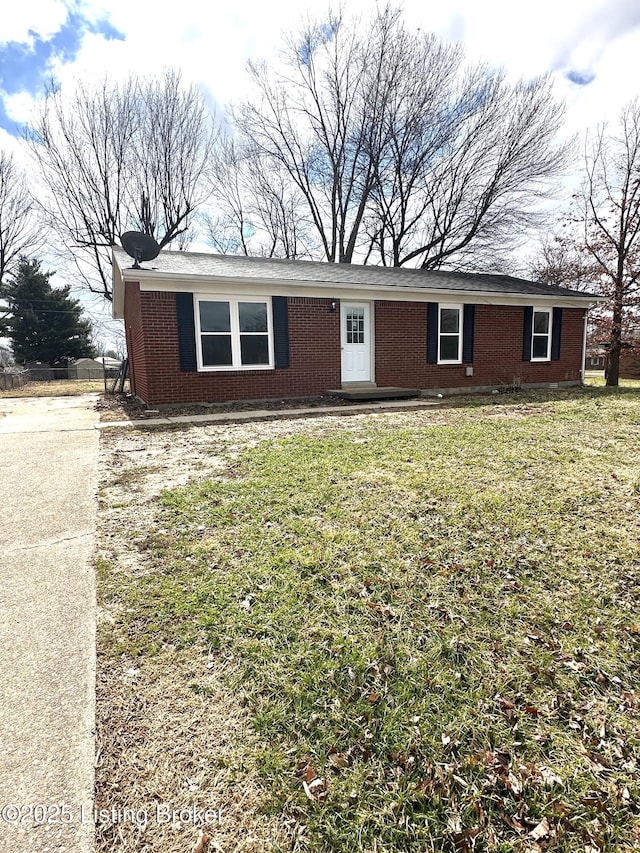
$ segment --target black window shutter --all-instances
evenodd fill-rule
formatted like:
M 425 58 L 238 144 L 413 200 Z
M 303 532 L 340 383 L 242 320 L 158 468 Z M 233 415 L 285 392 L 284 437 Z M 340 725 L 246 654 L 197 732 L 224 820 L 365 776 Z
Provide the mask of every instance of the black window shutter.
M 288 308 L 287 297 L 279 296 L 274 296 L 272 299 L 272 308 L 274 331 L 274 343 L 275 369 L 289 368 L 289 345 L 288 322 Z
M 552 330 L 551 361 L 557 361 L 560 359 L 562 320 L 562 308 L 553 308 Z
M 438 319 L 439 303 L 427 303 L 427 364 L 437 364 L 438 356 Z
M 474 334 L 475 304 L 465 304 L 463 307 L 463 363 L 472 363 L 474 350 Z
M 531 361 L 533 322 L 533 307 L 528 306 L 524 308 L 523 343 L 522 361 Z
M 197 371 L 194 313 L 194 301 L 192 293 L 179 293 L 175 294 L 176 300 L 180 369 L 185 372 Z

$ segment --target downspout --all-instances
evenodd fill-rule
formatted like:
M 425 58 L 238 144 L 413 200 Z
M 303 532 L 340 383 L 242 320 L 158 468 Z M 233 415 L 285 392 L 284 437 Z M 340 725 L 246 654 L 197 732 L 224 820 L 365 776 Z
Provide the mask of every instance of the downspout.
M 583 332 L 582 353 L 582 360 L 580 372 L 580 377 L 581 385 L 585 385 L 586 373 L 586 353 L 587 331 L 589 308 L 586 308 L 584 312 Z

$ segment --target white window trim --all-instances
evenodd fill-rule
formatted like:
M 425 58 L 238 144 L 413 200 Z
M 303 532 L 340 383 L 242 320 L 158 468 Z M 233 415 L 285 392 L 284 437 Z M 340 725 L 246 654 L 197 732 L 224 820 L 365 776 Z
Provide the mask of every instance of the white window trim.
M 463 304 L 439 303 L 438 308 L 438 326 L 437 345 L 438 365 L 453 365 L 462 364 L 463 332 Z M 440 358 L 441 345 L 441 335 L 443 334 L 447 337 L 454 337 L 454 333 L 441 333 L 441 318 L 443 309 L 454 309 L 458 311 L 459 315 L 459 329 L 457 334 L 458 340 L 458 357 L 455 359 L 447 359 L 445 360 Z
M 531 362 L 547 362 L 551 361 L 552 335 L 553 309 L 549 308 L 534 308 L 532 316 L 531 337 Z M 535 323 L 535 314 L 547 313 L 549 319 L 548 324 L 548 331 L 546 335 L 539 334 L 534 333 Z M 535 337 L 544 337 L 547 336 L 547 355 L 543 357 L 534 357 L 533 353 Z
M 196 338 L 196 351 L 198 372 L 240 372 L 262 370 L 271 370 L 275 369 L 273 323 L 271 298 L 260 295 L 243 295 L 231 297 L 227 294 L 194 294 L 194 314 Z M 204 365 L 202 353 L 202 336 L 208 334 L 201 331 L 199 306 L 201 302 L 227 302 L 230 306 L 230 333 L 232 349 L 232 365 Z M 269 358 L 269 364 L 251 365 L 241 365 L 240 337 L 238 307 L 240 302 L 253 302 L 267 304 L 267 330 Z

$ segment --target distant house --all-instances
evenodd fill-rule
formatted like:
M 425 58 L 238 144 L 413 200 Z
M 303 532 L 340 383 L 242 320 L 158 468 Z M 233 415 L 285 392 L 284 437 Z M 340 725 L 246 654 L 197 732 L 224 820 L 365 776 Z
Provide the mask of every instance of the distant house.
M 619 374 L 620 378 L 640 378 L 640 344 L 630 345 L 628 343 L 622 347 L 620 354 L 620 361 Z M 606 371 L 607 365 L 608 351 L 606 346 L 591 345 L 587 347 L 585 361 L 585 369 L 594 371 L 598 370 Z
M 32 381 L 45 381 L 64 380 L 68 379 L 68 368 L 65 366 L 51 367 L 49 364 L 37 361 L 29 361 L 24 364 L 24 368 L 29 371 L 29 376 Z
M 86 357 L 78 359 L 69 365 L 68 370 L 68 375 L 70 379 L 103 379 L 106 370 L 107 376 L 114 375 L 119 369 L 121 364 L 120 360 L 109 357 L 101 357 L 94 359 Z
M 586 349 L 585 364 L 585 369 L 594 371 L 599 370 L 605 370 L 607 351 L 604 346 L 588 345 Z
M 589 307 L 599 300 L 596 296 L 504 275 L 451 272 L 164 251 L 153 261 L 136 268 L 131 258 L 118 248 L 113 251 L 113 316 L 124 319 L 132 392 L 150 405 L 313 396 L 336 390 L 402 388 L 426 395 L 450 391 L 488 390 L 508 386 L 553 387 L 579 384 L 583 376 L 586 322 Z

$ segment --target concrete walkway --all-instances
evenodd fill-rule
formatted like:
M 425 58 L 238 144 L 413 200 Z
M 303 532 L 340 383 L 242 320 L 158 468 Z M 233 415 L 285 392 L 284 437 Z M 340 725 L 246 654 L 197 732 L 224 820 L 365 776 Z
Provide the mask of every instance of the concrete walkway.
M 211 412 L 199 415 L 175 415 L 167 414 L 162 416 L 142 418 L 134 420 L 104 421 L 95 426 L 100 430 L 121 427 L 133 427 L 144 428 L 150 426 L 165 426 L 181 424 L 233 423 L 290 418 L 321 417 L 327 415 L 345 416 L 351 414 L 364 414 L 390 410 L 407 411 L 438 406 L 442 403 L 438 400 L 421 398 L 414 400 L 387 400 L 375 402 L 366 402 L 349 405 L 344 405 L 286 408 L 286 401 L 281 409 L 267 409 L 237 410 L 222 412 Z
M 95 623 L 95 589 L 92 562 L 95 529 L 98 449 L 96 394 L 79 397 L 0 399 L 0 699 L 0 852 L 89 853 L 94 849 L 92 809 L 94 769 Z

